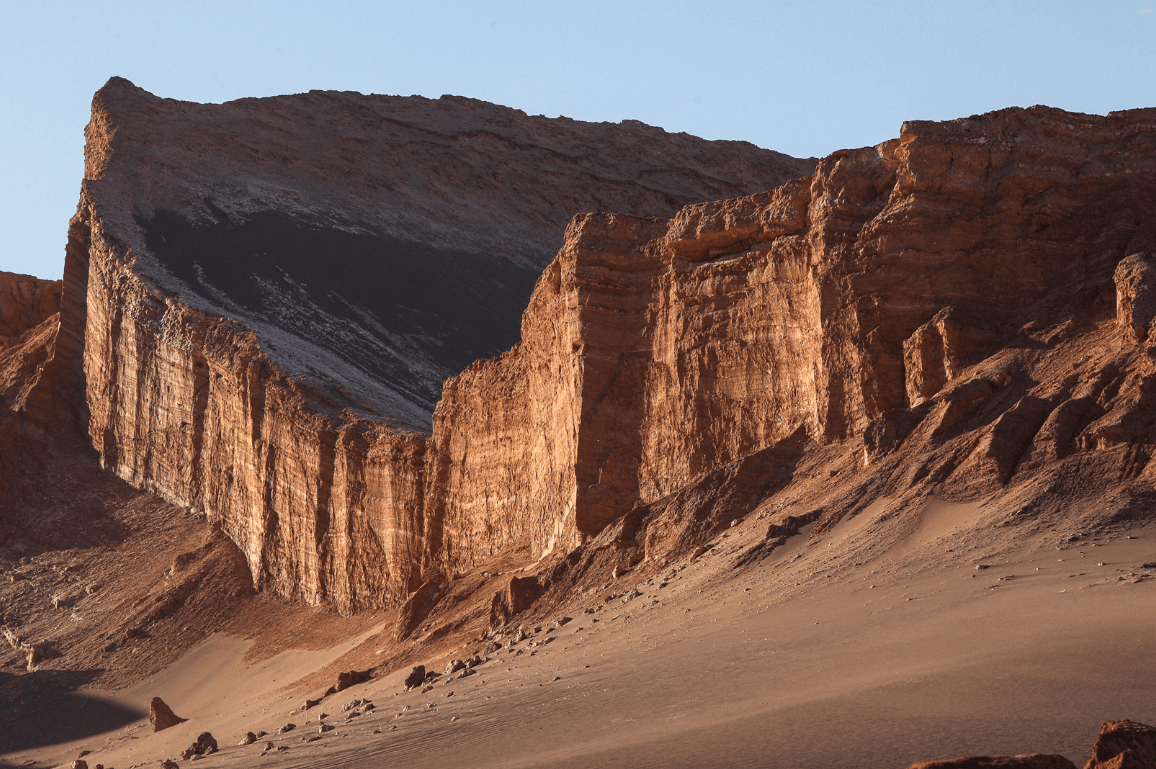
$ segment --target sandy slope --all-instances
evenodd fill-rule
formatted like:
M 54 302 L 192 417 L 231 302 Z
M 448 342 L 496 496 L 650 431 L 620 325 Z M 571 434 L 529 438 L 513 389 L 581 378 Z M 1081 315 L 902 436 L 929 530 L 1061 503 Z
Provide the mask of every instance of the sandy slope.
M 289 714 L 305 698 L 283 686 L 348 651 L 356 640 L 324 652 L 289 651 L 261 663 L 244 663 L 245 641 L 215 636 L 154 677 L 127 690 L 101 695 L 124 706 L 140 706 L 158 694 L 190 722 L 155 735 L 142 720 L 122 731 L 0 758 L 14 766 L 32 760 L 51 765 L 91 749 L 90 766 L 148 765 L 148 762 L 175 756 L 204 728 L 221 742 L 222 750 L 199 765 L 281 767 L 902 767 L 916 760 L 978 753 L 1060 752 L 1081 764 L 1090 752 L 1100 721 L 1126 717 L 1156 723 L 1149 682 L 1156 679 L 1156 526 L 1077 539 L 1027 528 L 997 538 L 991 521 L 999 517 L 979 506 L 929 502 L 919 515 L 891 518 L 883 503 L 817 537 L 806 530 L 760 562 L 736 570 L 735 559 L 761 534 L 754 515 L 719 539 L 718 549 L 639 586 L 641 594 L 570 612 L 574 620 L 493 655 L 471 678 L 449 681 L 444 676 L 429 692 L 401 692 L 402 670 L 330 697 L 305 713 Z M 275 732 L 286 721 L 299 727 L 280 737 L 263 738 L 254 746 L 235 746 L 246 730 Z M 377 709 L 347 723 L 340 705 L 354 698 L 370 699 Z M 287 749 L 260 756 L 266 738 Z M 318 736 L 318 714 L 338 728 Z

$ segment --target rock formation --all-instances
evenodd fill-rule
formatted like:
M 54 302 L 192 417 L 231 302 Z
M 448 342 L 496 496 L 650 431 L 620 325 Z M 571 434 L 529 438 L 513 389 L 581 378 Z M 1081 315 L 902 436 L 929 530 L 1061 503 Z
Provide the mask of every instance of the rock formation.
M 94 99 L 81 201 L 71 229 L 55 365 L 84 376 L 88 434 L 104 466 L 135 485 L 207 513 L 241 547 L 258 587 L 348 610 L 410 601 L 398 633 L 412 633 L 443 582 L 511 548 L 526 546 L 531 559 L 565 554 L 633 511 L 648 511 L 639 529 L 648 553 L 661 549 L 657 530 L 691 546 L 735 511 L 703 497 L 706 488 L 750 507 L 770 484 L 785 482 L 805 446 L 857 445 L 875 493 L 944 486 L 962 495 L 993 491 L 1066 462 L 1072 473 L 1127 482 L 1149 472 L 1153 365 L 1147 351 L 1153 272 L 1147 268 L 1156 221 L 1156 111 L 1087 116 L 1044 108 L 1012 109 L 945 123 L 907 122 L 896 140 L 807 163 L 742 145 L 703 142 L 636 125 L 600 126 L 533 118 L 468 100 L 403 100 L 326 93 L 202 106 L 161 100 L 114 79 Z M 526 295 L 518 281 L 543 264 L 561 220 L 590 208 L 626 213 L 578 213 L 533 289 L 515 346 L 447 379 L 427 433 L 424 422 L 442 376 L 514 340 L 484 318 L 515 315 Z M 516 614 L 512 592 L 496 614 Z
M 150 703 L 150 707 L 149 720 L 153 727 L 153 732 L 158 732 L 186 721 L 187 719 L 178 717 L 164 701 L 158 697 L 154 697 Z
M 425 440 L 401 428 L 426 429 L 443 379 L 481 356 L 496 354 L 517 340 L 517 321 L 537 274 L 559 246 L 564 225 L 574 211 L 605 208 L 667 216 L 686 202 L 763 189 L 810 170 L 813 164 L 739 142 L 707 142 L 634 123 L 595 125 L 540 118 L 466 99 L 424 100 L 323 93 L 209 106 L 158 99 L 115 77 L 95 96 L 86 150 L 86 181 L 70 232 L 60 357 L 85 374 L 88 431 L 104 465 L 135 485 L 222 519 L 251 562 L 256 583 L 313 602 L 331 599 L 346 608 L 399 600 L 420 584 L 431 554 L 423 521 Z
M 1135 769 L 1156 766 L 1156 728 L 1140 723 L 1128 720 L 1105 722 L 1084 769 Z

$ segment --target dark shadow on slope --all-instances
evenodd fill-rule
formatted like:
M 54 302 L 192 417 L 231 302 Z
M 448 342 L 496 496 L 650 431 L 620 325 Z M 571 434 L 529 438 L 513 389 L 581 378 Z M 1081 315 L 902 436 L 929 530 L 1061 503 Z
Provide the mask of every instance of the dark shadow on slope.
M 43 670 L 17 675 L 0 671 L 0 700 L 3 713 L 3 727 L 0 731 L 0 752 L 13 752 L 71 741 L 117 729 L 144 716 L 147 711 L 139 711 L 77 692 L 79 688 L 93 679 L 99 671 L 64 671 Z
M 519 341 L 521 319 L 539 272 L 498 255 L 434 247 L 381 234 L 315 225 L 279 212 L 263 211 L 240 221 L 216 209 L 217 224 L 192 223 L 174 212 L 158 210 L 152 219 L 136 218 L 145 233 L 147 247 L 170 272 L 207 300 L 219 304 L 222 295 L 249 314 L 332 351 L 378 381 L 432 411 L 440 396 L 443 379 L 463 370 L 476 359 L 497 356 Z

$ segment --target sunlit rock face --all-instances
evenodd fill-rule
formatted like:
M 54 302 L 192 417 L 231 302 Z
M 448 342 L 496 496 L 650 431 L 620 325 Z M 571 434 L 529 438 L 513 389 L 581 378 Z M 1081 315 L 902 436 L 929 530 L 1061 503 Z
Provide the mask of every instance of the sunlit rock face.
M 1152 236 L 1156 228 L 1156 117 L 1150 110 L 1091 117 L 1044 108 L 1012 109 L 945 123 L 914 122 L 879 147 L 840 151 L 812 165 L 745 145 L 710 143 L 633 124 L 610 126 L 533 118 L 478 102 L 315 94 L 200 106 L 158 99 L 116 80 L 95 97 L 80 206 L 71 227 L 55 365 L 83 373 L 88 434 L 106 469 L 215 519 L 244 552 L 258 587 L 351 610 L 398 603 L 422 584 L 440 582 L 514 547 L 534 558 L 567 553 L 631 511 L 709 487 L 726 497 L 725 467 L 763 467 L 756 475 L 790 475 L 773 459 L 837 444 L 860 455 L 874 494 L 1014 494 L 1025 511 L 1044 490 L 1140 495 L 1153 474 Z
M 60 357 L 83 367 L 90 436 L 105 466 L 135 484 L 220 518 L 247 555 L 257 584 L 312 601 L 332 600 L 347 608 L 393 601 L 426 571 L 446 567 L 438 520 L 428 520 L 427 438 L 445 377 L 514 346 L 535 280 L 562 245 L 566 224 L 577 211 L 619 210 L 646 217 L 668 217 L 686 203 L 752 193 L 809 173 L 815 164 L 738 142 L 710 142 L 632 122 L 600 124 L 536 117 L 474 100 L 383 97 L 328 92 L 204 105 L 160 99 L 114 77 L 95 97 L 86 150 L 86 180 L 70 233 Z

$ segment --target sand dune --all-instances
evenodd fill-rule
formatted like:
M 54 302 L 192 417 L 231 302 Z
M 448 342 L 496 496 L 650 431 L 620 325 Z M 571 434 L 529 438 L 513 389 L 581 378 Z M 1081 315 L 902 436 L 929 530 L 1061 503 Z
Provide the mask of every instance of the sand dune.
M 1149 682 L 1156 678 L 1156 581 L 1142 565 L 1156 559 L 1156 528 L 1061 543 L 1055 534 L 1000 538 L 1017 544 L 996 549 L 982 507 L 930 503 L 880 552 L 862 553 L 853 543 L 879 542 L 888 523 L 878 507 L 834 527 L 824 537 L 803 532 L 760 564 L 734 569 L 735 556 L 757 532 L 753 520 L 729 531 L 714 554 L 681 562 L 670 569 L 676 576 L 660 589 L 661 579 L 639 584 L 641 595 L 602 603 L 593 614 L 575 612 L 573 621 L 491 655 L 472 677 L 436 682 L 430 692 L 401 692 L 407 668 L 328 697 L 319 707 L 291 714 L 304 698 L 289 685 L 374 634 L 325 651 L 288 651 L 260 663 L 245 663 L 246 642 L 216 635 L 159 674 L 115 694 L 91 692 L 116 704 L 139 707 L 158 694 L 190 721 L 152 735 L 145 718 L 117 732 L 1 757 L 12 765 L 63 763 L 84 748 L 106 766 L 142 765 L 176 755 L 204 729 L 223 745 L 203 766 L 277 766 L 278 767 L 906 767 L 910 762 L 968 754 L 1058 752 L 1081 764 L 1089 753 L 1101 720 L 1156 721 Z M 377 708 L 346 724 L 340 705 L 354 699 L 369 699 Z M 298 728 L 281 736 L 262 738 L 256 745 L 236 746 L 246 730 L 275 732 L 288 721 Z M 258 757 L 267 738 L 285 749 Z M 318 714 L 338 728 L 318 735 Z

